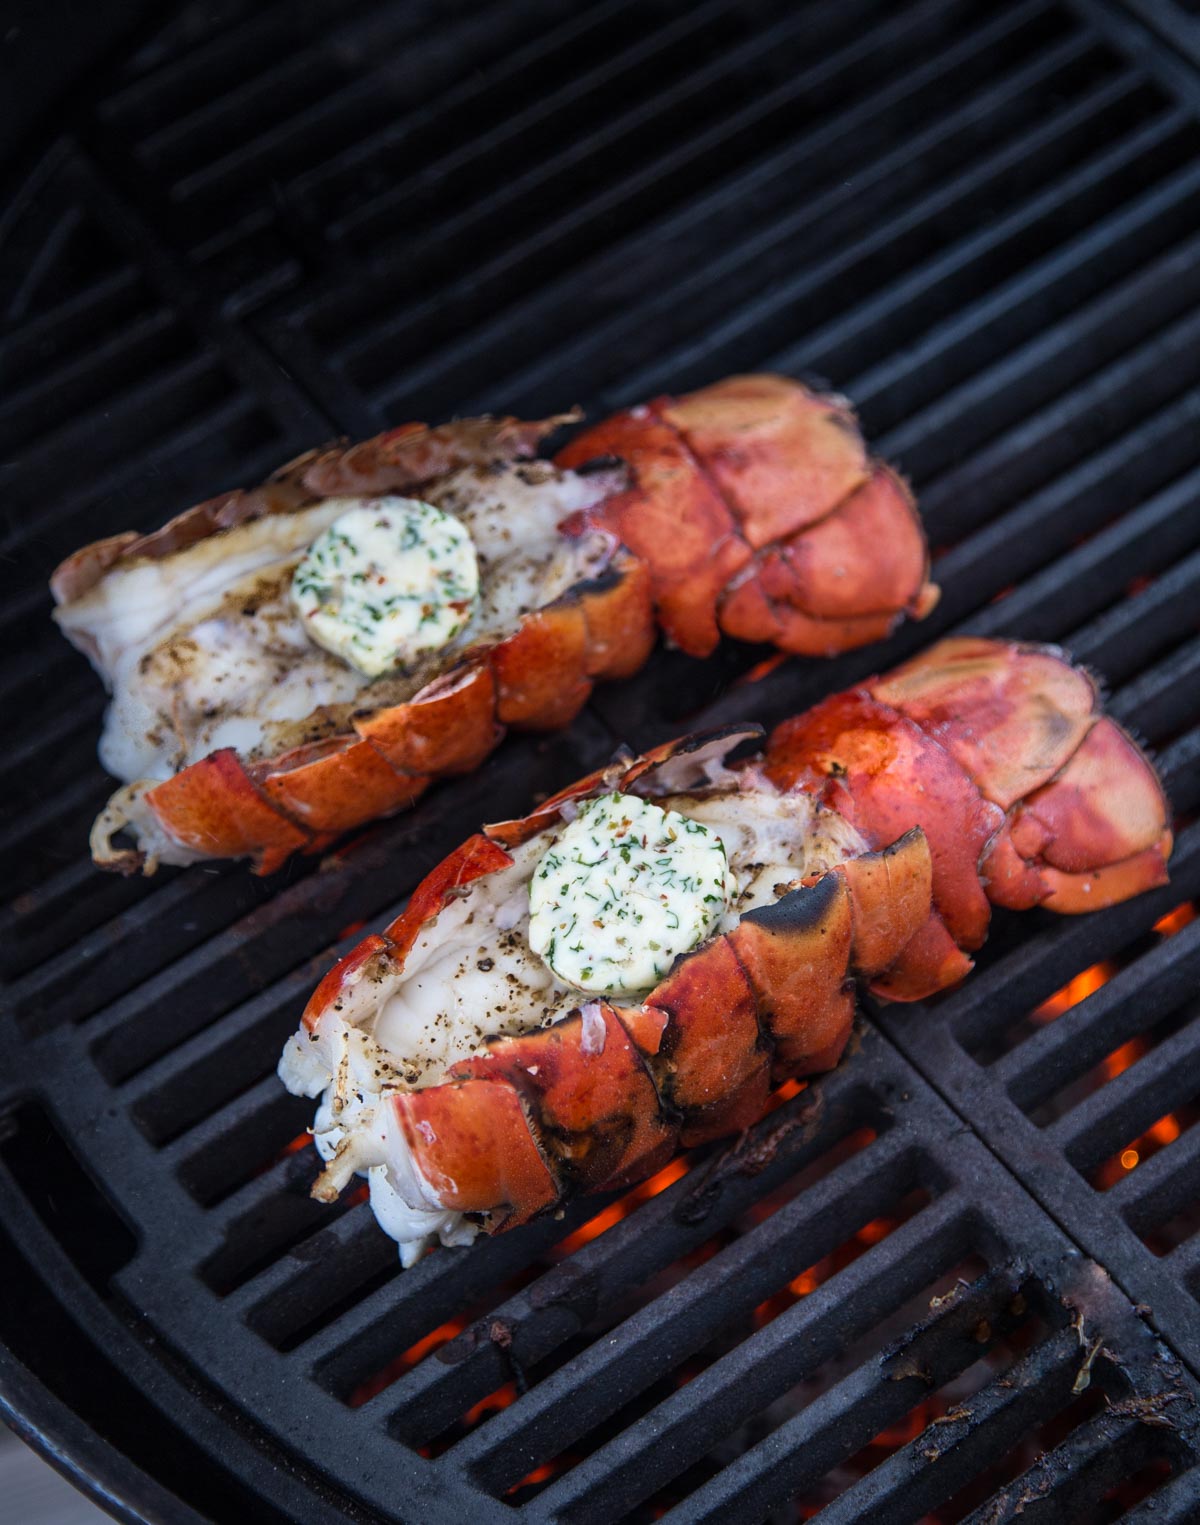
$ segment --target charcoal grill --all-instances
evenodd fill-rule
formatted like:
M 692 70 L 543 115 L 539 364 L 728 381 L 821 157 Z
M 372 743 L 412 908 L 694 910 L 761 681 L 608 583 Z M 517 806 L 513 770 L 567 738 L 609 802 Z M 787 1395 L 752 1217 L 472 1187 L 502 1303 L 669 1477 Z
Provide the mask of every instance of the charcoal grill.
M 73 1479 L 123 1519 L 336 1522 L 737 1520 L 910 1521 L 1187 1521 L 1200 1511 L 1200 1002 L 1200 824 L 1200 40 L 1186 0 L 842 0 L 838 5 L 597 0 L 588 5 L 211 2 L 177 7 L 114 43 L 11 163 L 1 241 L 3 455 L 6 963 L 0 1126 L 0 1386 L 6 1416 Z M 972 980 L 928 1007 L 869 1010 L 843 1067 L 809 1088 L 788 1087 L 750 1135 L 675 1164 L 644 1188 L 403 1272 L 365 1204 L 313 1205 L 311 1151 L 295 1146 L 310 1112 L 271 1073 L 304 995 L 338 950 L 394 914 L 415 881 L 480 818 L 507 816 L 629 742 L 640 748 L 691 725 L 752 716 L 771 722 L 958 629 L 1063 641 L 1107 679 L 1116 713 L 1155 748 L 1182 825 L 1171 887 L 1090 919 L 998 918 Z M 262 882 L 221 864 L 131 882 L 99 877 L 84 860 L 85 829 L 108 787 L 93 756 L 102 702 L 92 675 L 49 625 L 45 575 L 74 545 L 255 477 L 324 436 L 487 407 L 537 414 L 579 400 L 593 411 L 770 365 L 852 393 L 873 441 L 914 477 L 935 547 L 944 600 L 929 622 L 836 663 L 760 667 L 762 653 L 729 649 L 708 665 L 661 652 L 636 680 L 601 691 L 568 735 L 510 742 L 479 777 L 455 782 L 328 858 Z

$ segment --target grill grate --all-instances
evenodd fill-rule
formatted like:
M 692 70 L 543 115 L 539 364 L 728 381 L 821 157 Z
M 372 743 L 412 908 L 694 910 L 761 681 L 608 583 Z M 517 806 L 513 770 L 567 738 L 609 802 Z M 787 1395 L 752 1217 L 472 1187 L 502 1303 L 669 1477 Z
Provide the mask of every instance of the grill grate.
M 12 570 L 0 691 L 19 722 L 5 756 L 7 1068 L 0 1094 L 0 1267 L 27 1288 L 34 1320 L 0 1308 L 0 1381 L 12 1400 L 132 1517 L 173 1492 L 201 1517 L 275 1519 L 780 1520 L 1190 1520 L 1200 1497 L 1200 1091 L 1189 1075 L 1199 1035 L 1200 924 L 1178 908 L 1200 896 L 1200 367 L 1197 340 L 1200 57 L 1166 0 L 818 5 L 599 3 L 263 5 L 182 5 L 67 114 L 64 137 L 20 181 L 0 234 L 6 563 Z M 780 1104 L 744 1141 L 693 1156 L 631 1193 L 402 1273 L 364 1203 L 312 1204 L 312 1151 L 294 1147 L 311 1110 L 278 1088 L 272 1065 L 305 995 L 335 953 L 394 914 L 415 881 L 482 816 L 501 817 L 606 758 L 618 739 L 644 747 L 694 723 L 784 716 L 951 629 L 1062 640 L 1106 676 L 1116 713 L 1156 749 L 1183 827 L 1170 888 L 1091 919 L 999 916 L 971 982 L 928 1008 L 871 1010 L 845 1067 Z M 536 412 L 579 398 L 594 410 L 768 363 L 821 378 L 854 395 L 873 439 L 914 477 L 937 550 L 943 604 L 880 650 L 746 680 L 762 653 L 729 650 L 707 665 L 662 652 L 638 678 L 600 693 L 567 736 L 509 742 L 480 778 L 457 780 L 330 857 L 263 883 L 222 865 L 136 882 L 101 879 L 80 858 L 88 821 L 107 789 L 93 756 L 101 703 L 85 665 L 48 626 L 44 576 L 73 545 L 259 474 L 328 433 L 489 406 Z

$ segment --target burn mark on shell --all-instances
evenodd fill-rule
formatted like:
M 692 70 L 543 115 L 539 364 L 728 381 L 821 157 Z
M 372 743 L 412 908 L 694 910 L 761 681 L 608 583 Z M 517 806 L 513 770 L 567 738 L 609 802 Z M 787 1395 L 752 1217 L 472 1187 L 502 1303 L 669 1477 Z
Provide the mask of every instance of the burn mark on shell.
M 769 933 L 785 935 L 819 931 L 839 892 L 839 881 L 836 875 L 827 873 L 813 885 L 792 890 L 776 902 L 747 912 L 742 918 L 742 923 L 753 923 Z

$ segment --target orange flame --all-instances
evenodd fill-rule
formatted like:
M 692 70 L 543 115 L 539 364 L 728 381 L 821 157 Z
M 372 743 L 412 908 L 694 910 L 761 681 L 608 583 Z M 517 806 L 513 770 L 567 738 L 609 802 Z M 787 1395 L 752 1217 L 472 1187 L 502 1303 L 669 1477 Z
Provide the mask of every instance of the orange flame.
M 862 1226 L 854 1235 L 835 1250 L 788 1282 L 781 1290 L 756 1307 L 753 1314 L 754 1328 L 762 1328 L 798 1300 L 809 1295 L 824 1283 L 894 1231 L 905 1217 L 886 1217 L 876 1219 Z

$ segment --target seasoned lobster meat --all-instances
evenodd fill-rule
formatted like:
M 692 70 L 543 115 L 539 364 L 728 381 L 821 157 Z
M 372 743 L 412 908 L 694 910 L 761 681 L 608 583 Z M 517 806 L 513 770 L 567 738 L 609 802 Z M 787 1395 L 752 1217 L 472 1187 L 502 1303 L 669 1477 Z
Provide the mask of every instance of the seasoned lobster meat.
M 531 458 L 541 438 L 574 415 L 537 422 L 468 420 L 434 429 L 411 424 L 356 446 L 328 448 L 293 461 L 257 490 L 231 493 L 189 510 L 153 535 L 122 534 L 76 552 L 51 579 L 61 629 L 92 660 L 113 693 L 100 750 L 105 767 L 123 781 L 92 829 L 96 862 L 125 872 L 208 857 L 251 857 L 259 873 L 274 870 L 295 851 L 318 851 L 343 830 L 411 804 L 436 776 L 473 769 L 511 726 L 545 730 L 569 723 L 597 680 L 635 672 L 652 648 L 655 608 L 669 638 L 696 655 L 712 650 L 718 628 L 798 652 L 828 653 L 884 635 L 905 610 L 920 616 L 932 605 L 924 540 L 908 492 L 890 470 L 870 461 L 847 406 L 779 377 L 743 377 L 615 418 L 578 438 L 554 463 Z
M 1172 840 L 1165 798 L 1149 761 L 1099 706 L 1093 681 L 1055 649 L 962 638 L 943 642 L 904 666 L 780 725 L 759 753 L 730 760 L 758 731 L 732 728 L 619 761 L 550 799 L 529 817 L 484 828 L 423 881 L 396 922 L 366 939 L 322 980 L 280 1062 L 280 1077 L 293 1093 L 321 1098 L 312 1132 L 326 1165 L 313 1194 L 331 1201 L 357 1171 L 368 1176 L 373 1209 L 409 1265 L 434 1234 L 450 1245 L 524 1222 L 582 1192 L 612 1189 L 651 1174 L 676 1150 L 745 1127 L 760 1114 L 774 1083 L 834 1066 L 850 1037 L 856 980 L 884 999 L 917 1001 L 962 980 L 985 936 L 992 904 L 1076 912 L 1111 904 L 1164 881 Z

